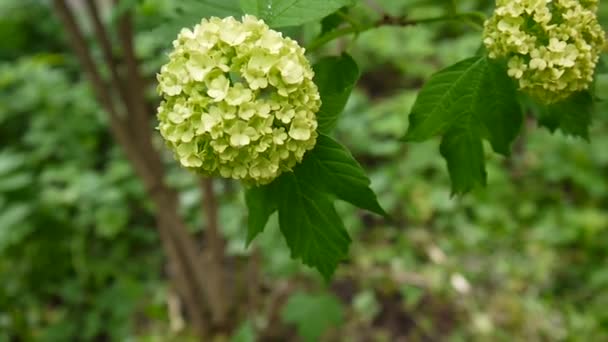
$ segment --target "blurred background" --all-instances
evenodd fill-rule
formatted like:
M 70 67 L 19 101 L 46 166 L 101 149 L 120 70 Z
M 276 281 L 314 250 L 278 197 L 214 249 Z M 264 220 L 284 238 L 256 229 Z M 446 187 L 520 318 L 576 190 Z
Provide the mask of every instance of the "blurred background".
M 339 202 L 339 209 L 354 239 L 349 259 L 339 267 L 333 281 L 327 285 L 316 272 L 292 261 L 274 216 L 266 230 L 248 250 L 245 246 L 247 213 L 241 188 L 235 181 L 214 182 L 226 263 L 221 266 L 229 279 L 240 276 L 247 300 L 234 299 L 231 318 L 206 339 L 223 341 L 608 341 L 608 103 L 597 103 L 590 143 L 539 128 L 530 118 L 509 160 L 488 153 L 489 186 L 462 197 L 452 198 L 447 171 L 436 142 L 406 145 L 398 141 L 408 127 L 407 115 L 419 88 L 434 71 L 473 54 L 479 49 L 481 32 L 459 22 L 406 28 L 382 28 L 336 42 L 313 54 L 312 59 L 346 50 L 358 61 L 363 75 L 348 104 L 336 134 L 369 173 L 381 202 L 395 219 L 392 224 Z M 30 0 L 1 0 L 0 5 L 0 341 L 193 341 L 200 340 L 173 285 L 155 216 L 158 210 L 146 187 L 110 132 L 110 121 L 83 72 L 50 1 Z M 125 0 L 113 7 L 111 1 L 100 1 L 99 13 L 110 34 L 113 49 L 121 34 L 113 26 L 127 10 L 133 11 L 134 43 L 147 101 L 151 133 L 156 97 L 154 79 L 179 28 L 190 25 L 209 14 L 193 0 Z M 178 191 L 179 212 L 194 242 L 204 241 L 207 215 L 201 208 L 204 198 L 196 176 L 179 168 L 165 149 L 161 151 L 166 183 Z M 415 18 L 445 13 L 445 1 L 376 0 L 372 6 L 361 1 L 351 13 L 361 20 L 373 20 L 379 10 Z M 94 30 L 81 1 L 71 1 L 74 15 L 85 35 L 87 48 L 95 60 L 103 60 L 103 50 L 94 38 Z M 284 32 L 306 42 L 321 30 L 318 23 Z M 608 69 L 603 65 L 598 69 L 597 96 L 608 96 Z M 462 0 L 457 6 L 491 12 L 492 1 Z M 608 28 L 608 3 L 603 2 L 600 10 L 603 26 Z M 152 133 L 153 145 L 163 149 L 159 135 Z M 101 75 L 109 78 L 110 71 L 101 68 Z

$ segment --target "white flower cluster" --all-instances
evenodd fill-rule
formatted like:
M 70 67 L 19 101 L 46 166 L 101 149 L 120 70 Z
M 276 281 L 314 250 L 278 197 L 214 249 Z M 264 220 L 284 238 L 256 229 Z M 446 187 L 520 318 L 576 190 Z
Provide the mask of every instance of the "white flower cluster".
M 485 23 L 484 42 L 490 58 L 508 58 L 509 76 L 518 80 L 520 89 L 545 103 L 553 103 L 564 99 L 574 93 L 588 88 L 592 81 L 595 68 L 605 41 L 604 33 L 596 17 L 598 0 L 497 0 L 497 6 L 493 16 Z
M 174 43 L 169 62 L 160 69 L 158 91 L 164 99 L 158 109 L 159 131 L 183 166 L 205 174 L 237 179 L 253 184 L 267 184 L 284 172 L 292 169 L 316 143 L 317 113 L 320 107 L 320 95 L 313 81 L 313 70 L 304 55 L 305 50 L 294 41 L 271 29 L 262 21 L 246 14 L 240 22 L 232 17 L 204 19 L 192 29 L 183 29 Z

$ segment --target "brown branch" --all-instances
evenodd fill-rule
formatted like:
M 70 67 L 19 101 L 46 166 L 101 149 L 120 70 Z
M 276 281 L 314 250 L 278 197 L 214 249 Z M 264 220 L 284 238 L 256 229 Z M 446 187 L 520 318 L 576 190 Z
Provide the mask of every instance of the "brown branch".
M 206 178 L 201 181 L 201 187 L 203 195 L 203 210 L 206 216 L 205 239 L 205 248 L 203 251 L 203 261 L 206 266 L 207 272 L 207 278 L 209 285 L 209 298 L 212 311 L 212 318 L 215 324 L 221 326 L 225 324 L 230 306 L 230 297 L 226 295 L 227 292 L 226 275 L 224 271 L 225 242 L 219 230 L 218 217 L 218 205 L 216 195 L 213 188 L 213 180 L 210 178 Z
M 151 129 L 149 121 L 149 107 L 146 100 L 144 90 L 147 85 L 141 74 L 135 51 L 133 38 L 134 36 L 131 11 L 127 11 L 120 16 L 118 21 L 119 39 L 123 52 L 127 70 L 125 90 L 126 102 L 133 114 L 130 122 L 132 133 L 136 141 L 146 151 L 143 155 L 152 165 L 162 165 L 159 154 L 151 144 L 152 136 L 150 132 Z M 118 0 L 113 2 L 117 4 Z
M 115 86 L 121 99 L 125 105 L 129 108 L 129 101 L 126 90 L 118 71 L 118 67 L 114 57 L 111 41 L 107 31 L 102 22 L 95 0 L 85 1 L 85 7 L 91 19 L 95 31 L 96 37 L 99 42 L 105 62 L 110 72 L 112 82 Z
M 213 180 L 210 178 L 206 178 L 201 181 L 201 187 L 203 195 L 203 209 L 206 216 L 206 223 L 205 238 L 209 243 L 221 240 L 218 221 L 218 205 L 213 185 Z M 218 251 L 220 246 L 215 244 L 208 246 L 212 249 Z
M 92 57 L 87 48 L 86 39 L 80 30 L 72 13 L 68 6 L 64 0 L 53 0 L 54 6 L 68 33 L 72 47 L 76 53 L 79 60 L 90 79 L 94 89 L 96 97 L 109 114 L 114 120 L 121 121 L 116 111 L 110 94 Z
M 206 300 L 211 311 L 214 323 L 223 322 L 227 315 L 227 308 L 220 305 L 225 302 L 222 282 L 218 283 L 212 274 L 217 273 L 222 275 L 221 260 L 216 273 L 213 269 L 206 269 L 205 274 L 198 258 L 197 249 L 183 222 L 177 215 L 177 198 L 175 194 L 167 189 L 163 183 L 162 191 L 154 194 L 160 215 L 168 215 L 169 233 L 179 247 L 176 251 L 177 257 L 183 261 L 183 272 L 186 277 L 185 282 L 197 288 L 201 298 Z M 133 116 L 133 138 L 141 151 L 141 155 L 150 167 L 152 172 L 162 179 L 162 162 L 159 154 L 152 144 L 149 124 L 146 112 L 146 102 L 143 83 L 134 49 L 132 21 L 130 11 L 126 11 L 119 19 L 119 38 L 122 47 L 127 69 L 126 86 L 128 90 L 128 97 Z
M 195 303 L 199 311 L 190 313 L 193 319 L 202 322 L 202 316 L 204 305 L 203 300 L 207 286 L 204 275 L 198 263 L 198 256 L 196 247 L 183 222 L 177 213 L 177 196 L 171 189 L 167 188 L 163 181 L 163 170 L 158 153 L 152 145 L 150 139 L 134 141 L 124 121 L 118 115 L 110 93 L 106 87 L 99 71 L 87 47 L 86 39 L 79 28 L 71 11 L 64 0 L 53 0 L 54 7 L 68 34 L 70 42 L 92 85 L 95 95 L 99 102 L 109 114 L 111 130 L 118 142 L 124 149 L 137 174 L 141 177 L 143 182 L 157 207 L 157 215 L 159 232 L 169 258 L 175 263 L 180 274 L 178 287 L 190 304 Z M 205 324 L 196 324 L 201 328 Z M 145 127 L 139 131 L 147 131 Z
M 174 245 L 170 243 L 171 239 L 168 227 L 172 225 L 164 219 L 159 218 L 158 223 L 161 240 L 163 244 L 169 260 L 169 272 L 175 288 L 182 298 L 184 305 L 195 330 L 203 337 L 209 329 L 200 309 L 200 304 L 202 300 L 198 291 L 193 287 L 187 276 L 188 270 L 184 269 L 184 265 L 180 260 L 180 256 Z
M 279 340 L 283 330 L 280 325 L 282 321 L 281 318 L 281 309 L 292 293 L 298 288 L 294 281 L 280 281 L 272 283 L 272 292 L 266 296 L 266 315 L 268 324 L 263 331 L 259 332 L 260 340 L 265 341 L 272 341 Z
M 131 99 L 136 122 L 140 125 L 139 129 L 147 131 L 149 125 L 146 106 L 146 102 L 144 90 L 145 86 L 139 68 L 135 52 L 133 39 L 134 35 L 131 15 L 131 11 L 127 11 L 119 17 L 119 38 L 123 51 L 127 68 L 127 86 L 130 93 L 129 99 Z M 115 4 L 119 1 L 115 0 Z
M 89 79 L 94 91 L 95 96 L 104 109 L 108 112 L 111 130 L 114 136 L 123 147 L 128 157 L 134 165 L 136 170 L 140 171 L 146 185 L 153 188 L 155 183 L 158 181 L 141 158 L 136 148 L 129 142 L 129 133 L 124 124 L 124 120 L 119 116 L 114 105 L 111 94 L 108 89 L 88 49 L 86 40 L 76 21 L 72 12 L 64 0 L 53 0 L 53 4 L 57 13 L 65 28 L 69 37 L 69 41 L 78 59 Z

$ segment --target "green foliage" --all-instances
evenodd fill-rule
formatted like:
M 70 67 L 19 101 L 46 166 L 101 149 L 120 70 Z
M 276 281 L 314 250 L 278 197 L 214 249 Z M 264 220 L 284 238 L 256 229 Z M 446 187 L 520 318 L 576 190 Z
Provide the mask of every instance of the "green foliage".
M 132 10 L 136 9 L 137 6 L 140 1 L 138 0 L 119 0 L 116 5 L 117 6 L 112 9 L 111 18 L 113 23 L 114 22 L 119 19 L 118 18 Z
M 304 161 L 294 169 L 293 173 L 287 173 L 269 185 L 248 190 L 246 196 L 249 212 L 249 242 L 261 231 L 273 211 L 278 210 L 280 227 L 294 258 L 300 258 L 305 264 L 317 268 L 328 281 L 338 264 L 346 257 L 350 239 L 343 224 L 332 203 L 334 196 L 361 208 L 384 215 L 385 213 L 378 203 L 375 195 L 369 187 L 370 182 L 361 167 L 345 148 L 328 136 L 320 135 L 314 149 L 306 155 Z
M 187 27 L 191 27 L 200 22 L 202 18 L 214 16 L 221 18 L 231 16 L 238 18 L 244 14 L 239 4 L 239 0 L 184 0 L 176 1 L 154 0 L 159 2 L 164 5 L 157 4 L 159 12 L 153 19 L 156 21 L 155 26 L 151 27 L 153 44 L 159 44 L 167 48 L 171 46 L 171 43 L 182 28 Z M 159 22 L 159 17 L 165 19 Z M 160 66 L 153 70 L 157 72 Z
M 306 341 L 318 341 L 321 336 L 328 331 L 329 328 L 340 326 L 343 322 L 344 318 L 344 310 L 342 304 L 333 296 L 325 294 L 313 295 L 299 292 L 292 295 L 283 308 L 282 313 L 282 319 L 286 322 L 291 323 L 296 325 L 299 335 Z
M 280 228 L 291 251 L 292 258 L 300 259 L 306 264 L 317 268 L 328 282 L 338 263 L 345 258 L 351 241 L 339 215 L 336 211 L 329 196 L 302 179 L 300 174 L 294 172 L 294 174 L 287 174 L 277 181 L 277 195 Z
M 315 82 L 318 86 L 322 101 L 322 106 L 318 114 L 319 130 L 320 135 L 314 149 L 306 154 L 302 163 L 295 168 L 293 172 L 280 177 L 268 186 L 249 189 L 245 196 L 249 211 L 247 243 L 249 243 L 262 231 L 271 214 L 278 210 L 280 227 L 290 249 L 293 258 L 300 259 L 307 265 L 317 268 L 328 281 L 339 263 L 346 257 L 351 240 L 332 202 L 334 197 L 348 202 L 356 206 L 381 215 L 387 216 L 377 201 L 376 196 L 370 187 L 370 181 L 361 167 L 347 149 L 322 133 L 329 133 L 337 123 L 359 74 L 357 64 L 347 53 L 339 57 L 327 57 L 315 64 Z
M 164 312 L 164 286 L 158 272 L 162 264 L 162 257 L 158 252 L 158 239 L 152 228 L 154 223 L 140 184 L 133 174 L 126 160 L 113 146 L 102 114 L 88 87 L 73 77 L 81 72 L 74 68 L 69 57 L 54 53 L 54 49 L 64 49 L 56 22 L 50 19 L 50 10 L 45 4 L 16 1 L 6 17 L 16 19 L 29 29 L 18 31 L 28 49 L 12 46 L 22 56 L 15 60 L 0 60 L 0 280 L 3 285 L 0 291 L 0 340 L 44 341 L 91 340 L 123 340 L 133 335 L 137 314 L 155 321 L 158 316 L 150 312 Z M 136 257 L 138 265 L 127 262 Z M 7 33 L 0 26 L 0 35 Z
M 546 106 L 541 106 L 539 110 L 539 123 L 553 132 L 558 129 L 567 134 L 589 140 L 589 128 L 592 122 L 593 102 L 592 95 L 588 92 L 580 92 L 563 101 Z
M 250 14 L 255 15 L 264 20 L 269 26 L 274 27 L 296 26 L 309 22 L 321 19 L 331 14 L 344 6 L 351 4 L 353 0 L 240 0 L 241 6 L 244 12 Z
M 499 341 L 504 340 L 599 341 L 608 340 L 606 249 L 608 189 L 608 114 L 606 101 L 588 102 L 606 93 L 608 79 L 601 69 L 595 87 L 551 108 L 522 102 L 550 132 L 535 128 L 533 116 L 523 128 L 516 96 L 503 96 L 504 103 L 496 102 L 496 94 L 513 92 L 511 84 L 495 69 L 480 57 L 431 76 L 436 71 L 477 53 L 480 34 L 456 22 L 403 28 L 387 27 L 362 32 L 356 41 L 345 38 L 314 51 L 310 58 L 318 58 L 317 80 L 329 109 L 317 150 L 311 152 L 297 171 L 267 187 L 247 189 L 244 201 L 237 184 L 219 181 L 220 224 L 231 255 L 248 256 L 244 240 L 253 240 L 259 258 L 260 310 L 239 306 L 236 311 L 248 312 L 233 337 L 234 341 L 254 341 L 270 330 L 280 340 L 294 340 L 292 325 L 303 340 L 399 340 Z M 0 0 L 0 62 L 0 282 L 0 340 L 36 341 L 105 340 L 183 341 L 184 331 L 174 331 L 174 316 L 167 311 L 168 287 L 161 245 L 154 228 L 153 210 L 142 186 L 108 132 L 107 121 L 87 84 L 80 79 L 82 71 L 62 42 L 62 31 L 43 1 Z M 136 2 L 137 50 L 147 80 L 153 78 L 178 30 L 210 15 L 242 15 L 239 1 L 149 0 Z M 380 17 L 361 1 L 320 23 L 321 14 L 289 35 L 305 44 L 325 30 L 351 29 L 353 23 L 371 24 Z M 177 168 L 169 156 L 164 156 L 170 171 L 166 180 L 179 191 L 182 213 L 195 235 L 203 227 L 197 178 Z M 448 14 L 446 1 L 376 0 L 390 14 L 417 18 Z M 317 274 L 290 259 L 290 248 L 327 276 L 348 253 L 348 260 L 329 282 L 319 282 Z M 410 123 L 416 145 L 399 141 L 409 125 L 404 115 L 415 103 L 421 120 Z M 507 155 L 514 135 L 522 135 L 509 160 L 483 151 L 484 139 L 500 154 Z M 488 11 L 493 1 L 462 0 L 457 7 Z M 284 290 L 290 293 L 278 320 L 271 303 Z M 462 197 L 449 196 L 480 183 L 487 170 L 487 186 Z M 383 215 L 379 201 L 393 220 L 388 221 L 361 211 L 356 206 Z M 446 172 L 438 148 L 449 161 L 452 186 Z M 359 72 L 344 54 L 344 50 L 358 62 Z M 608 4 L 600 3 L 605 25 Z M 470 82 L 453 83 L 455 74 Z M 425 101 L 429 93 L 441 101 Z M 566 135 L 588 138 L 590 143 Z M 462 281 L 470 288 L 462 293 Z M 437 111 L 437 102 L 447 106 Z
M 55 39 L 44 39 L 50 35 L 59 35 L 59 28 L 51 21 L 42 21 L 35 24 L 37 25 L 31 25 L 31 18 L 36 17 L 43 17 L 47 18 L 51 15 L 50 10 L 42 1 L 32 0 L 17 1 L 11 0 L 7 0 L 0 3 L 0 33 L 0 60 L 7 59 L 17 58 L 22 55 L 43 52 L 53 52 L 63 48 L 62 42 Z M 30 44 L 31 40 L 37 41 L 37 44 Z
M 237 17 L 243 14 L 239 5 L 238 0 L 187 0 L 185 1 L 181 1 L 176 5 L 179 10 L 183 12 L 199 18 L 204 17 L 216 16 L 221 18 L 229 16 L 233 16 Z
M 333 194 L 338 198 L 358 207 L 380 215 L 387 216 L 386 212 L 381 208 L 373 191 L 370 187 L 371 182 L 359 164 L 345 147 L 341 145 L 328 136 L 320 135 L 315 148 L 309 155 L 306 161 L 301 164 L 299 172 L 299 176 L 306 182 L 313 185 L 320 190 Z
M 233 342 L 255 342 L 256 338 L 255 331 L 251 322 L 249 321 L 245 321 L 240 327 L 237 331 L 232 337 L 230 341 Z
M 516 97 L 515 87 L 502 66 L 482 56 L 467 59 L 437 73 L 425 84 L 418 97 L 410 115 L 410 127 L 405 138 L 408 141 L 423 141 L 438 135 L 444 135 L 441 147 L 441 154 L 446 158 L 453 184 L 453 193 L 464 193 L 472 189 L 477 185 L 486 185 L 486 179 L 482 140 L 487 138 L 495 151 L 504 155 L 510 155 L 510 145 L 518 134 L 523 120 L 522 112 Z
M 327 57 L 319 61 L 313 66 L 315 73 L 314 83 L 319 87 L 319 91 L 321 95 L 322 106 L 317 115 L 319 124 L 319 132 L 329 134 L 337 123 L 338 119 L 344 108 L 353 88 L 359 77 L 359 71 L 356 63 L 347 53 L 337 57 Z
M 255 238 L 259 234 L 264 230 L 270 216 L 278 209 L 278 205 L 276 202 L 276 198 L 277 194 L 274 193 L 274 189 L 273 185 L 268 187 L 252 187 L 245 192 L 246 203 L 249 211 L 248 220 L 248 227 L 247 244 L 249 245 Z

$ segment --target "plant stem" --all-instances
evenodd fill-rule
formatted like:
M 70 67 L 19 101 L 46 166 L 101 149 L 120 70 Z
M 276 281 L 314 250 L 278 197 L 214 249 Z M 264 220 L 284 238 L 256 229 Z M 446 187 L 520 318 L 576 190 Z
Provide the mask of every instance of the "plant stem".
M 466 12 L 464 13 L 452 14 L 426 18 L 416 19 L 408 19 L 401 17 L 396 17 L 384 16 L 381 20 L 369 25 L 356 27 L 352 26 L 339 29 L 330 32 L 312 41 L 306 48 L 308 52 L 313 51 L 334 40 L 341 37 L 352 34 L 358 34 L 377 28 L 385 26 L 392 26 L 401 27 L 414 26 L 420 24 L 432 23 L 439 22 L 464 20 L 477 28 L 481 28 L 481 25 L 476 24 L 475 20 L 483 21 L 485 18 L 484 14 L 479 12 Z
M 205 244 L 202 262 L 206 267 L 208 284 L 210 293 L 209 300 L 213 322 L 216 327 L 223 328 L 229 319 L 228 315 L 230 308 L 230 296 L 228 296 L 229 290 L 226 283 L 227 277 L 224 269 L 225 253 L 225 242 L 220 231 L 218 219 L 218 206 L 217 197 L 214 190 L 214 181 L 210 178 L 205 178 L 201 180 L 201 185 L 203 196 L 203 209 L 206 217 Z

